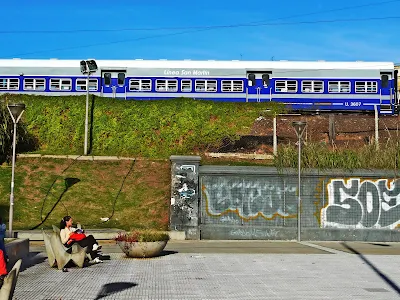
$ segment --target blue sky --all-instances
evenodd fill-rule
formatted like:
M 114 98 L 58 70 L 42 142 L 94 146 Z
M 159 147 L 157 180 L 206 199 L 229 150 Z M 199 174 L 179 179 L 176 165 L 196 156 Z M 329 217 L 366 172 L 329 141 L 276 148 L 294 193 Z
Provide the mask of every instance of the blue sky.
M 160 0 L 145 1 L 135 0 L 107 1 L 103 0 L 91 1 L 73 0 L 69 1 L 27 0 L 2 2 L 2 16 L 0 58 L 8 58 L 19 57 L 23 58 L 98 59 L 169 59 L 232 60 L 236 59 L 251 60 L 342 60 L 387 61 L 400 62 L 400 1 L 378 0 L 329 1 L 315 0 L 290 1 L 242 0 L 205 0 L 199 1 L 177 0 L 170 1 Z M 208 26 L 212 26 L 259 23 L 259 26 L 237 26 L 204 30 Z M 346 22 L 320 22 L 340 19 L 370 19 L 366 21 Z M 156 30 L 125 30 L 128 29 L 150 29 Z M 377 21 L 371 18 L 386 18 Z M 42 31 L 56 31 L 50 34 Z

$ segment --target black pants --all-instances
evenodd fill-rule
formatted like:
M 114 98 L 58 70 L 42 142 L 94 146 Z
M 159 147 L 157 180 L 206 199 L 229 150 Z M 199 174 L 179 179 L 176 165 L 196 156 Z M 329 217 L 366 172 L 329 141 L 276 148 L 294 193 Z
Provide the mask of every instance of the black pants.
M 92 250 L 94 244 L 97 244 L 97 242 L 93 236 L 91 235 L 86 236 L 88 237 L 76 242 L 82 247 L 87 247 L 86 253 L 90 254 L 92 260 L 99 256 L 97 252 Z

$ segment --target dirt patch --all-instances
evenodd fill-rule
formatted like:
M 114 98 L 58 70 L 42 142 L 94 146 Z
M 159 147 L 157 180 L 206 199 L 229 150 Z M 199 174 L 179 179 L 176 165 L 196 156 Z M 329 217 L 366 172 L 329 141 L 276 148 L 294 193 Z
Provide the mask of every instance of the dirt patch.
M 309 142 L 323 142 L 337 148 L 358 149 L 358 148 L 371 143 L 375 141 L 375 119 L 374 115 L 368 114 L 331 114 L 331 132 L 330 129 L 330 114 L 321 114 L 317 115 L 281 115 L 277 117 L 277 140 L 279 144 L 295 143 L 298 139 L 292 125 L 292 121 L 307 121 L 307 126 L 304 138 Z M 224 140 L 222 146 L 213 149 L 209 152 L 231 152 L 267 154 L 273 152 L 273 119 L 266 117 L 259 117 L 252 125 L 250 133 L 236 141 L 232 141 L 228 139 Z M 400 118 L 397 116 L 380 116 L 378 122 L 379 143 L 384 144 L 390 141 L 396 141 L 400 136 Z M 330 139 L 330 132 L 332 136 Z

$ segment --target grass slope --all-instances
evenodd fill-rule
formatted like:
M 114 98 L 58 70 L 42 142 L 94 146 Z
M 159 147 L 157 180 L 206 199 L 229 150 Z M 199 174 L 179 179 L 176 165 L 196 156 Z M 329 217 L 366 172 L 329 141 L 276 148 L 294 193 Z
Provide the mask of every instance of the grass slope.
M 149 160 L 100 162 L 96 161 L 79 161 L 59 159 L 32 159 L 22 158 L 17 160 L 15 190 L 14 229 L 50 228 L 53 223 L 58 225 L 63 215 L 71 215 L 75 222 L 79 222 L 88 228 L 118 228 L 122 229 L 141 228 L 167 229 L 169 217 L 170 181 L 170 162 L 166 160 Z M 0 214 L 8 224 L 9 193 L 10 189 L 11 168 L 3 166 L 0 170 Z M 110 221 L 103 223 L 100 218 L 111 217 Z M 66 181 L 71 184 L 65 193 Z
M 235 139 L 240 134 L 245 134 L 249 132 L 255 119 L 268 108 L 281 107 L 277 103 L 227 103 L 187 99 L 183 98 L 167 100 L 147 101 L 127 101 L 96 97 L 92 97 L 90 108 L 90 122 L 91 152 L 95 155 L 118 155 L 140 157 L 167 158 L 171 155 L 188 154 L 195 153 L 200 149 L 219 145 L 225 137 Z M 23 102 L 27 105 L 23 118 L 23 122 L 39 146 L 38 152 L 49 154 L 81 154 L 83 149 L 85 110 L 85 97 L 75 97 L 71 96 L 59 97 L 52 97 L 25 95 L 6 95 L 6 102 Z

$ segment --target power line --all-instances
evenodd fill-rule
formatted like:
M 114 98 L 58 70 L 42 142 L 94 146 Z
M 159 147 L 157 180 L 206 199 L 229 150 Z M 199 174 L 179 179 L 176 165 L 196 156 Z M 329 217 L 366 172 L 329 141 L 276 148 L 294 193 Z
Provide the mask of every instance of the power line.
M 377 20 L 400 19 L 400 16 L 393 16 L 389 17 L 370 18 L 358 19 L 343 19 L 329 20 L 309 21 L 305 21 L 285 23 L 270 23 L 258 24 L 236 25 L 226 25 L 217 27 L 213 26 L 207 27 L 202 27 L 201 29 L 178 32 L 173 33 L 161 34 L 156 35 L 137 38 L 114 41 L 92 44 L 82 45 L 70 47 L 57 48 L 55 49 L 38 51 L 22 53 L 13 55 L 5 56 L 3 57 L 8 58 L 17 57 L 35 54 L 51 52 L 69 50 L 85 48 L 99 46 L 103 46 L 122 43 L 137 41 L 151 39 L 162 37 L 181 35 L 189 33 L 193 33 L 197 32 L 214 30 L 215 29 L 243 27 L 253 27 L 270 26 L 291 25 L 311 24 L 326 23 L 351 22 L 372 21 Z
M 351 21 L 356 19 L 331 20 L 295 22 L 291 23 L 264 23 L 267 22 L 275 21 L 320 14 L 347 10 L 391 3 L 396 2 L 400 2 L 400 0 L 391 0 L 387 1 L 383 1 L 370 3 L 361 5 L 351 6 L 323 11 L 318 11 L 304 14 L 300 14 L 277 18 L 273 20 L 265 20 L 246 23 L 204 26 L 167 27 L 139 28 L 102 29 L 91 29 L 57 30 L 0 30 L 0 34 L 29 34 L 38 33 L 49 34 L 72 33 L 82 33 L 105 32 L 137 31 L 152 31 L 175 30 L 194 29 L 192 30 L 203 29 L 213 29 L 228 28 L 261 26 L 274 25 L 285 25 L 308 24 L 330 22 Z M 368 18 L 367 20 L 374 20 L 381 19 L 383 18 Z M 396 17 L 385 17 L 388 18 L 398 18 Z M 363 18 L 358 20 L 364 20 Z
M 36 51 L 27 53 L 23 53 L 6 56 L 4 57 L 7 58 L 18 57 L 35 54 L 52 52 L 69 50 L 100 46 L 130 42 L 156 38 L 163 37 L 181 35 L 185 34 L 224 28 L 231 28 L 249 26 L 270 26 L 289 25 L 311 24 L 322 23 L 347 22 L 370 21 L 374 20 L 391 19 L 396 19 L 400 17 L 384 17 L 382 18 L 351 19 L 334 20 L 310 21 L 296 22 L 290 23 L 265 23 L 255 22 L 244 24 L 226 25 L 202 27 L 196 29 L 173 33 L 161 34 L 150 36 L 131 39 L 126 39 L 117 41 L 113 41 L 102 43 L 91 44 L 87 45 L 83 45 L 46 50 Z M 400 2 L 400 0 L 391 0 L 387 1 L 383 1 L 375 2 L 367 4 L 346 7 L 323 11 L 301 14 L 278 18 L 269 21 L 281 20 L 303 16 L 306 16 L 336 11 L 340 11 L 370 6 L 379 5 L 396 2 Z M 189 29 L 186 26 L 185 29 Z

